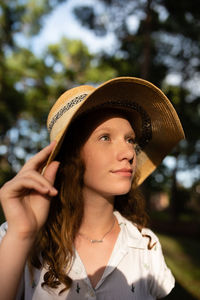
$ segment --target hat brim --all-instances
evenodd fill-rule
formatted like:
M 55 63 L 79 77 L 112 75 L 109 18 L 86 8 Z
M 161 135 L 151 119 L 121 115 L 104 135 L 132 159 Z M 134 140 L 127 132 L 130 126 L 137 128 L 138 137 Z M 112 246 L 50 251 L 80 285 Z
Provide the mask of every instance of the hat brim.
M 128 111 L 132 116 L 132 126 L 139 127 L 141 126 L 141 112 L 134 108 L 140 107 L 150 119 L 151 133 L 151 137 L 147 136 L 146 144 L 141 149 L 137 157 L 137 166 L 140 172 L 140 179 L 138 184 L 141 184 L 155 169 L 161 162 L 165 156 L 171 152 L 171 151 L 180 140 L 184 139 L 184 132 L 177 114 L 171 103 L 162 91 L 148 81 L 139 78 L 129 77 L 117 77 L 119 78 L 112 79 L 104 83 L 97 88 L 92 88 L 89 94 L 78 105 L 73 108 L 73 112 L 67 120 L 65 125 L 55 137 L 57 143 L 48 160 L 47 165 L 56 157 L 63 142 L 64 137 L 71 122 L 79 116 L 91 110 L 101 106 L 118 107 Z M 144 119 L 143 126 L 145 126 L 145 121 Z

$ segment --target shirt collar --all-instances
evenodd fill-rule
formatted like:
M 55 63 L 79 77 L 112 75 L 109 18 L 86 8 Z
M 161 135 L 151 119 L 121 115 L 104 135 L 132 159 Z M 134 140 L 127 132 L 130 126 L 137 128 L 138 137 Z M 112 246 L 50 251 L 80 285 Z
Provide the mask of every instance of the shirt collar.
M 142 249 L 146 249 L 146 243 L 142 235 L 136 226 L 131 222 L 121 215 L 118 211 L 114 211 L 114 215 L 116 216 L 118 223 L 120 226 L 122 231 L 123 231 L 128 247 Z

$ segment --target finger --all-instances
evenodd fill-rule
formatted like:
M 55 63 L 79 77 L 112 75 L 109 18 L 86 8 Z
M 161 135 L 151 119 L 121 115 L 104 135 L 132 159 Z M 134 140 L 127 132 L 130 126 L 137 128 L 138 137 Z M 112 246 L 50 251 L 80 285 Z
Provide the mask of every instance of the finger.
M 9 184 L 13 186 L 9 188 L 9 185 L 7 185 L 6 189 L 3 194 L 2 199 L 13 198 L 22 197 L 29 194 L 32 191 L 34 191 L 40 194 L 44 195 L 55 196 L 57 193 L 56 189 L 49 188 L 49 186 L 47 185 L 42 184 L 41 182 L 31 178 L 28 178 L 21 180 L 16 180 L 12 183 Z
M 46 168 L 43 175 L 49 182 L 53 185 L 55 181 L 56 175 L 57 172 L 60 164 L 58 161 L 54 161 L 50 163 Z
M 45 186 L 50 190 L 54 191 L 55 189 L 52 184 L 50 180 L 49 180 L 38 172 L 34 170 L 30 170 L 32 171 L 26 171 L 22 173 L 17 177 L 20 177 L 20 180 L 25 180 L 30 179 L 34 180 L 39 184 Z M 57 162 L 55 162 L 55 165 L 60 164 Z
M 56 144 L 56 140 L 49 144 L 49 145 L 44 148 L 34 156 L 28 161 L 27 162 L 23 167 L 20 172 L 22 171 L 26 171 L 30 169 L 38 170 L 47 160 L 49 156 L 53 150 Z

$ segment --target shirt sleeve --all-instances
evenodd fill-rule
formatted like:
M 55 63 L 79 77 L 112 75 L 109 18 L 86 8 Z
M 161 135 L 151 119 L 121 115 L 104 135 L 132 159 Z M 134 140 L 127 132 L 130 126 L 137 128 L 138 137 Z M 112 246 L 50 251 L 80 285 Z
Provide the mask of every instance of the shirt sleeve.
M 15 300 L 22 300 L 23 298 L 24 282 L 24 278 L 22 278 L 19 286 L 17 294 Z M 0 227 L 0 244 L 2 240 L 6 234 L 8 227 L 7 222 L 3 223 Z
M 175 285 L 175 281 L 174 277 L 171 272 L 171 270 L 167 267 L 163 254 L 161 245 L 156 235 L 150 230 L 147 230 L 149 231 L 144 233 L 148 235 L 152 238 L 151 245 L 155 244 L 151 250 L 147 250 L 148 252 L 150 270 L 148 279 L 149 289 L 152 296 L 156 299 L 162 298 L 168 295 L 174 287 Z
M 7 222 L 3 223 L 0 227 L 0 244 L 7 231 L 8 225 L 7 227 Z

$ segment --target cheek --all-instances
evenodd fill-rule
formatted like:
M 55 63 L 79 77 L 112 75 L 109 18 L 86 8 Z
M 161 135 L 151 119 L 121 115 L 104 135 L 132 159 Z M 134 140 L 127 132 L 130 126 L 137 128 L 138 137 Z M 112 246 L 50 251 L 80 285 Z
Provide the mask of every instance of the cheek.
M 108 167 L 108 161 L 107 156 L 103 155 L 102 156 L 102 151 L 98 151 L 97 148 L 95 151 L 91 151 L 88 149 L 86 147 L 82 153 L 82 158 L 85 166 L 85 170 L 84 179 L 87 180 L 91 180 L 100 179 L 104 178 L 106 171 Z
M 90 151 L 86 148 L 84 148 L 81 152 L 81 158 L 84 164 L 85 168 L 85 172 L 84 176 L 90 174 L 91 174 L 95 171 L 96 167 L 96 161 L 97 161 L 94 153 Z
M 94 154 L 90 154 L 90 156 L 89 154 L 85 160 L 85 169 L 89 175 L 90 174 L 98 175 L 98 173 L 103 171 L 104 167 L 103 163 L 102 158 L 98 157 L 98 155 Z

